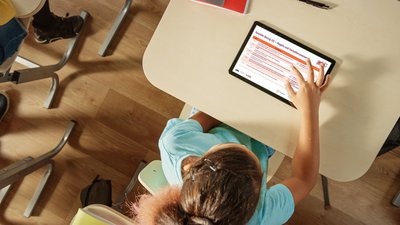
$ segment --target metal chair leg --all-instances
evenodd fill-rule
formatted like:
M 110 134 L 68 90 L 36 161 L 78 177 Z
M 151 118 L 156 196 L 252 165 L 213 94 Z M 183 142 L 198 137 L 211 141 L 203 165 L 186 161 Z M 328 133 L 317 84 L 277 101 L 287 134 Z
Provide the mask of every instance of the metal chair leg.
M 46 184 L 52 172 L 54 166 L 54 162 L 55 161 L 51 160 L 38 185 L 29 203 L 28 204 L 26 209 L 23 215 L 27 218 L 31 216 L 33 210 L 40 196 L 43 191 Z
M 57 90 L 59 85 L 59 80 L 58 76 L 55 72 L 61 69 L 68 61 L 72 55 L 73 51 L 77 45 L 80 39 L 82 33 L 82 29 L 77 36 L 69 40 L 68 48 L 64 52 L 64 56 L 60 59 L 58 63 L 51 65 L 41 66 L 29 60 L 19 56 L 16 57 L 16 62 L 28 67 L 25 69 L 16 70 L 11 73 L 7 72 L 4 77 L 0 77 L 0 83 L 5 82 L 12 82 L 16 84 L 24 83 L 28 82 L 42 79 L 51 78 L 52 82 L 48 96 L 44 103 L 44 108 L 50 108 L 52 104 Z M 80 15 L 83 19 L 85 23 L 89 15 L 87 11 L 82 11 Z
M 52 158 L 60 152 L 63 147 L 67 142 L 72 131 L 76 124 L 76 121 L 70 121 L 66 130 L 63 136 L 57 146 L 50 151 L 36 158 L 28 157 L 23 160 L 14 163 L 7 167 L 0 170 L 0 188 L 3 188 L 21 179 L 31 173 L 44 166 L 48 164 Z
M 326 209 L 330 209 L 331 205 L 330 207 L 330 202 L 328 188 L 328 180 L 325 176 L 321 175 L 322 183 L 323 192 L 324 198 L 324 208 Z
M 67 142 L 76 123 L 75 121 L 70 121 L 65 131 L 63 136 L 57 145 L 50 151 L 39 156 L 40 157 L 34 158 L 29 156 L 22 160 L 16 162 L 0 170 L 0 204 L 10 188 L 13 183 L 21 179 L 35 171 L 43 166 L 47 165 L 47 169 L 44 173 L 35 191 L 33 196 L 26 209 L 23 215 L 29 218 L 50 176 L 53 169 L 53 162 L 52 158 L 59 153 Z
M 129 10 L 133 0 L 126 0 L 124 5 L 123 7 L 117 16 L 110 30 L 105 39 L 98 52 L 99 55 L 101 56 L 105 56 L 110 45 L 118 29 L 122 23 Z
M 392 202 L 392 204 L 398 207 L 400 207 L 400 190 L 394 198 Z
M 127 198 L 127 195 L 130 193 L 134 186 L 137 182 L 140 171 L 145 167 L 147 163 L 143 161 L 141 161 L 138 166 L 134 174 L 131 179 L 130 183 L 127 186 L 124 191 L 116 201 L 113 205 L 112 208 L 116 210 L 121 212 L 123 204 Z
M 51 79 L 52 79 L 52 83 L 50 88 L 48 96 L 45 101 L 43 105 L 45 108 L 49 109 L 51 108 L 54 101 L 54 98 L 57 92 L 59 85 L 59 78 L 57 74 L 55 73 L 53 73 Z
M 5 187 L 0 190 L 0 205 L 1 205 L 4 199 L 11 187 L 11 184 Z

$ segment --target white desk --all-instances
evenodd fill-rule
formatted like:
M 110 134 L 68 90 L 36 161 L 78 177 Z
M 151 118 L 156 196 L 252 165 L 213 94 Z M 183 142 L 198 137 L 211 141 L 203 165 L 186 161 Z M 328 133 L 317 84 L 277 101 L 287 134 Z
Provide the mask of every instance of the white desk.
M 400 3 L 396 0 L 332 0 L 336 7 L 330 10 L 320 9 L 295 0 L 251 0 L 249 13 L 245 15 L 196 4 L 188 0 L 171 0 L 145 53 L 143 64 L 146 77 L 157 87 L 189 104 L 193 105 L 226 123 L 265 143 L 288 156 L 292 156 L 297 142 L 299 118 L 296 110 L 236 78 L 228 74 L 228 70 L 253 21 L 259 20 L 335 58 L 339 61 L 330 87 L 324 94 L 320 109 L 321 157 L 320 173 L 336 181 L 349 181 L 359 178 L 367 171 L 400 114 L 400 12 Z

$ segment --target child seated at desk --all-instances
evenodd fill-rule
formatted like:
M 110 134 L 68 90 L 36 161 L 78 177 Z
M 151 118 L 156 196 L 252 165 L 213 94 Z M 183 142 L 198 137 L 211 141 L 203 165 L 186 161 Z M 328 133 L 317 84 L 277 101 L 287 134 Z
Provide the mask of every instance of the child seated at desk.
M 269 224 L 283 224 L 293 215 L 295 205 L 307 196 L 316 183 L 319 169 L 319 107 L 321 93 L 326 89 L 328 80 L 318 79 L 315 83 L 313 70 L 309 69 L 309 77 L 306 81 L 294 66 L 292 71 L 301 86 L 296 94 L 288 82 L 286 86 L 289 96 L 301 115 L 301 122 L 298 143 L 292 163 L 293 173 L 292 177 L 283 181 L 279 184 L 266 188 L 267 161 L 273 152 L 271 148 L 224 124 L 202 112 L 197 113 L 187 120 L 174 119 L 169 121 L 160 139 L 159 144 L 164 173 L 168 181 L 172 186 L 153 196 L 143 196 L 133 208 L 138 224 L 156 225 L 167 224 L 216 224 L 220 225 Z M 310 60 L 306 64 L 310 69 Z M 324 74 L 322 66 L 320 74 Z

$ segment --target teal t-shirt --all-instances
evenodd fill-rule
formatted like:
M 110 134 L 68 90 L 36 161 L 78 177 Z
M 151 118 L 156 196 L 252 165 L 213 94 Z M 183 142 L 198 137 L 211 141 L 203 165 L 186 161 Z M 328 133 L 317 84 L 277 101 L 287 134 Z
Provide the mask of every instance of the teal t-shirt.
M 255 213 L 247 224 L 250 225 L 276 225 L 285 223 L 290 218 L 294 211 L 294 201 L 290 190 L 285 186 L 281 184 L 275 185 L 267 189 L 266 180 L 268 159 L 274 150 L 242 133 L 224 124 L 212 129 L 207 133 L 203 133 L 203 129 L 197 121 L 189 119 L 185 120 L 179 119 L 170 119 L 160 138 L 159 143 L 163 171 L 168 182 L 172 185 L 182 185 L 183 181 L 181 173 L 181 164 L 183 159 L 189 156 L 197 156 L 201 157 L 212 147 L 216 145 L 229 142 L 234 143 L 239 143 L 246 146 L 249 149 L 259 158 L 263 173 L 263 184 L 261 189 L 259 201 Z

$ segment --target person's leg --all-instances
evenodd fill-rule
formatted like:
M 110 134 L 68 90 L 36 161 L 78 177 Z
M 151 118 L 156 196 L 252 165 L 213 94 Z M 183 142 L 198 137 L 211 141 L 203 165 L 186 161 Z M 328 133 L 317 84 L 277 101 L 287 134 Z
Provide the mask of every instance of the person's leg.
M 43 28 L 44 27 L 48 27 L 49 25 L 52 21 L 51 19 L 53 14 L 51 13 L 48 0 L 46 0 L 44 5 L 43 6 L 40 10 L 40 11 L 36 13 L 33 17 L 32 25 L 35 27 L 39 27 Z
M 3 119 L 8 110 L 9 106 L 9 99 L 7 95 L 4 92 L 0 92 L 0 122 Z
M 32 25 L 34 28 L 34 37 L 37 43 L 45 44 L 50 43 L 62 39 L 73 38 L 78 34 L 82 27 L 83 23 L 83 19 L 79 16 L 74 16 L 68 17 L 68 13 L 66 17 L 60 17 L 55 15 L 51 12 L 49 4 L 49 0 L 47 0 L 42 8 L 38 13 L 34 15 Z

